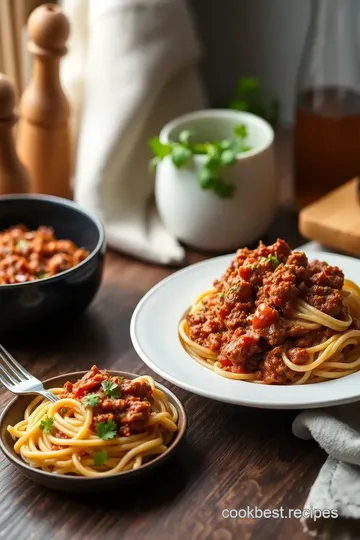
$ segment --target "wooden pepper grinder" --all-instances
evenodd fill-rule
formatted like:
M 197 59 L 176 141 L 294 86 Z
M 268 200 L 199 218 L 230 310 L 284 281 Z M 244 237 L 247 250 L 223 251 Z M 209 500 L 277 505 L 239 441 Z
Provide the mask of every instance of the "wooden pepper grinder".
M 0 73 L 0 195 L 15 193 L 26 193 L 29 189 L 29 178 L 25 169 L 18 159 L 15 149 L 12 129 L 17 120 L 17 116 L 14 112 L 15 100 L 15 91 L 13 86 L 9 79 L 4 75 Z
M 44 4 L 35 9 L 31 14 L 28 21 L 28 29 L 30 40 L 28 47 L 34 58 L 33 71 L 33 76 L 20 101 L 19 112 L 20 117 L 17 138 L 17 148 L 19 157 L 29 171 L 31 179 L 31 191 L 35 193 L 42 193 L 71 198 L 70 182 L 71 166 L 69 122 L 69 105 L 60 83 L 60 58 L 68 52 L 65 44 L 69 36 L 70 30 L 69 21 L 56 4 Z

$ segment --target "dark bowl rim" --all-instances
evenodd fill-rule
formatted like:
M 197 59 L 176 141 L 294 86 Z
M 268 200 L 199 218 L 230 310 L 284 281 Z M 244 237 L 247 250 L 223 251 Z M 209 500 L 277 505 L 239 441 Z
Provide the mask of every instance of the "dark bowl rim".
M 102 248 L 105 244 L 106 239 L 104 226 L 100 218 L 94 213 L 86 209 L 74 201 L 63 198 L 50 195 L 38 195 L 28 194 L 26 195 L 20 194 L 0 195 L 0 202 L 8 200 L 13 200 L 17 201 L 24 200 L 42 201 L 57 205 L 58 206 L 64 206 L 84 215 L 94 223 L 99 233 L 99 239 L 94 249 L 89 253 L 88 257 L 75 266 L 50 277 L 22 283 L 6 284 L 0 284 L 0 290 L 5 287 L 8 289 L 35 286 L 45 284 L 63 279 L 63 277 L 77 270 L 89 262 Z
M 30 466 L 24 461 L 10 452 L 2 436 L 2 427 L 6 416 L 8 412 L 15 404 L 20 399 L 26 395 L 17 396 L 5 407 L 0 416 L 0 449 L 8 460 L 21 469 L 25 469 L 31 473 L 45 479 L 60 479 L 71 482 L 77 481 L 91 483 L 102 481 L 106 478 L 111 479 L 129 477 L 149 470 L 171 454 L 176 448 L 185 436 L 188 425 L 188 417 L 184 406 L 179 398 L 170 390 L 160 383 L 154 380 L 156 386 L 166 394 L 174 403 L 177 409 L 179 416 L 182 416 L 183 424 L 176 434 L 174 439 L 166 451 L 143 465 L 139 469 L 125 471 L 105 477 L 88 477 L 59 475 L 55 475 Z M 52 377 L 43 381 L 44 384 L 54 382 L 60 378 L 80 377 L 88 372 L 88 370 L 83 370 L 63 374 Z M 108 373 L 112 375 L 136 378 L 143 375 L 141 375 L 119 370 L 110 370 L 109 368 Z

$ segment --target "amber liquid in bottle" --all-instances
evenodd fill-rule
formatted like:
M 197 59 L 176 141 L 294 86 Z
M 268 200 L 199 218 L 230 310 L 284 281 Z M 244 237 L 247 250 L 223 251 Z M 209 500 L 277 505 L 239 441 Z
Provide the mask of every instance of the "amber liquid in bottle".
M 360 174 L 360 93 L 346 88 L 334 88 L 328 87 L 305 91 L 297 99 L 295 134 L 295 180 L 297 201 L 302 205 L 307 204 Z

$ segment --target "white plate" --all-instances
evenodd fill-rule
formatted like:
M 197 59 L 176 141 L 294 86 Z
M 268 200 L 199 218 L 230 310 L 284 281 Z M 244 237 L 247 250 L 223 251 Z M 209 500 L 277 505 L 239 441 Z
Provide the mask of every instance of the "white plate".
M 286 386 L 256 385 L 248 382 L 226 379 L 199 364 L 186 353 L 178 339 L 178 324 L 183 314 L 197 296 L 212 285 L 214 278 L 220 278 L 234 255 L 226 255 L 192 265 L 173 274 L 152 288 L 141 300 L 133 313 L 130 330 L 132 342 L 139 356 L 153 371 L 174 384 L 193 393 L 223 402 L 254 407 L 287 409 L 298 408 L 313 408 L 353 402 L 360 398 L 360 372 L 335 380 L 308 385 Z M 316 258 L 338 266 L 343 270 L 346 276 L 356 282 L 360 283 L 360 261 L 352 258 L 318 251 L 308 251 L 309 260 Z

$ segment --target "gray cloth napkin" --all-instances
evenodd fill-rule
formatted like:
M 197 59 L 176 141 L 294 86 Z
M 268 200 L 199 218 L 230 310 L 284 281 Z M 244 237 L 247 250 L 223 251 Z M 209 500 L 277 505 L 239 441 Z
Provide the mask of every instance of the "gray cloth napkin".
M 352 403 L 352 404 L 320 409 L 305 410 L 297 416 L 293 423 L 293 433 L 301 439 L 315 439 L 324 450 L 328 453 L 328 457 L 312 487 L 305 505 L 306 508 L 312 507 L 321 510 L 327 509 L 332 510 L 337 510 L 339 516 L 349 518 L 360 519 L 360 403 Z M 309 251 L 316 249 L 330 251 L 316 243 L 312 242 L 297 248 Z
M 337 510 L 339 516 L 350 518 L 360 518 L 360 402 L 326 409 L 315 409 L 304 411 L 297 416 L 293 423 L 293 433 L 301 439 L 315 439 L 324 450 L 328 453 L 328 457 L 312 487 L 305 505 L 306 508 Z

